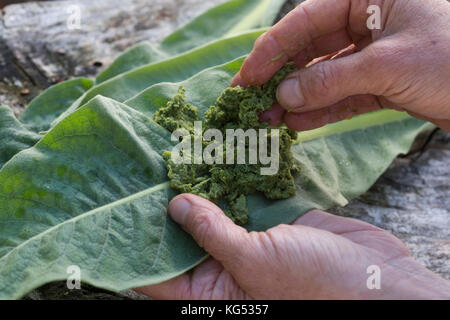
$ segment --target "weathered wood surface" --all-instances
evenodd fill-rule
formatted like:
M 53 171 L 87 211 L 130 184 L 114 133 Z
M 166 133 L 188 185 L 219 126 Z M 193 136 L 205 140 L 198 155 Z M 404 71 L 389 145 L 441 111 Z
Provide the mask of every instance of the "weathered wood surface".
M 342 215 L 357 218 L 371 223 L 391 232 L 404 242 L 412 254 L 418 261 L 431 270 L 450 280 L 450 138 L 450 134 L 438 129 L 433 134 L 430 140 L 421 148 L 407 156 L 398 158 L 369 191 L 343 208 L 334 208 L 331 212 Z
M 43 89 L 62 80 L 78 76 L 94 76 L 113 60 L 118 55 L 131 46 L 143 40 L 158 42 L 180 25 L 190 20 L 201 12 L 223 1 L 224 0 L 153 0 L 149 1 L 139 0 L 74 0 L 72 1 L 31 2 L 10 5 L 3 8 L 0 19 L 0 103 L 12 106 L 16 114 L 20 113 L 28 102 Z M 73 6 L 79 6 L 81 15 L 80 29 L 73 29 L 70 25 Z
M 0 104 L 10 105 L 18 115 L 30 99 L 51 84 L 75 76 L 93 76 L 109 64 L 113 58 L 132 45 L 142 40 L 159 41 L 181 24 L 224 0 L 80 0 L 72 1 L 32 2 L 7 6 L 2 11 L 0 19 Z M 428 139 L 422 139 L 412 154 L 397 159 L 390 168 L 368 192 L 344 208 L 336 208 L 331 211 L 337 214 L 362 219 L 390 231 L 404 241 L 415 258 L 428 268 L 450 280 L 450 134 L 439 130 Z M 86 298 L 107 299 L 142 298 L 131 292 L 115 294 L 85 286 L 84 290 L 68 292 L 64 283 L 49 284 L 27 296 L 32 299 L 53 298 Z M 68 6 L 74 4 L 81 6 L 81 30 L 71 30 L 67 28 Z M 288 1 L 279 16 L 291 9 L 296 0 Z

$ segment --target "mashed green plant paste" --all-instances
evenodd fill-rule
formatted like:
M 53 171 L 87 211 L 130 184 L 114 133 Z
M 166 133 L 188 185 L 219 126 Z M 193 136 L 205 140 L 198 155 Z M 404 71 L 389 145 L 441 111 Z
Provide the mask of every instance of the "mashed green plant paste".
M 168 102 L 166 107 L 159 109 L 153 117 L 157 123 L 171 132 L 180 129 L 185 129 L 188 133 L 187 138 L 194 142 L 194 122 L 201 121 L 202 129 L 200 137 L 202 148 L 208 147 L 214 140 L 204 138 L 203 133 L 209 129 L 218 129 L 225 137 L 227 129 L 255 130 L 258 136 L 258 149 L 260 145 L 260 129 L 266 129 L 268 139 L 276 130 L 279 137 L 279 164 L 278 171 L 271 175 L 262 175 L 260 169 L 265 166 L 259 161 L 255 164 L 241 164 L 237 161 L 232 165 L 225 161 L 218 161 L 212 164 L 198 163 L 193 160 L 179 164 L 173 161 L 171 151 L 165 151 L 163 156 L 168 168 L 168 176 L 172 188 L 183 193 L 192 193 L 198 195 L 214 202 L 223 208 L 225 212 L 235 223 L 244 224 L 248 222 L 248 210 L 245 196 L 257 191 L 261 192 L 269 199 L 285 199 L 295 195 L 296 191 L 293 175 L 299 171 L 299 167 L 295 164 L 291 150 L 292 141 L 296 139 L 296 133 L 286 128 L 270 128 L 267 123 L 261 123 L 258 116 L 265 110 L 270 109 L 276 99 L 276 89 L 285 76 L 296 69 L 295 64 L 289 63 L 270 80 L 262 86 L 237 87 L 225 89 L 218 98 L 215 106 L 210 107 L 205 114 L 205 119 L 199 119 L 198 108 L 186 102 L 184 89 L 180 87 L 178 93 Z M 233 152 L 232 157 L 236 156 L 236 148 L 223 147 L 227 150 L 220 153 L 220 160 L 225 159 L 228 153 Z M 246 155 L 249 148 L 249 141 L 245 140 Z M 270 138 L 267 147 L 269 155 L 271 147 Z

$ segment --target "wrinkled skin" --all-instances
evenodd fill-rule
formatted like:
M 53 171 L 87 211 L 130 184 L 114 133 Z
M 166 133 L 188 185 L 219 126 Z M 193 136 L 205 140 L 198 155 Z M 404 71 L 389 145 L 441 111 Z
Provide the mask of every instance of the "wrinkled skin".
M 335 216 L 319 211 L 313 211 L 296 220 L 292 225 L 281 225 L 264 232 L 255 232 L 249 233 L 241 227 L 236 225 L 214 204 L 197 196 L 185 194 L 174 198 L 169 207 L 169 213 L 212 257 L 190 272 L 162 284 L 140 288 L 139 291 L 155 299 L 354 299 L 363 299 L 450 298 L 450 284 L 432 273 L 411 258 L 406 248 L 397 238 L 385 231 L 361 221 Z M 371 264 L 381 267 L 381 290 L 368 290 L 366 283 L 368 278 L 367 269 Z
M 293 130 L 308 130 L 352 116 L 385 107 L 407 111 L 414 116 L 431 121 L 443 129 L 450 130 L 449 83 L 450 66 L 448 59 L 450 51 L 450 5 L 444 0 L 309 0 L 300 5 L 257 41 L 254 49 L 233 81 L 234 85 L 257 85 L 265 82 L 290 59 L 300 67 L 310 64 L 308 68 L 295 72 L 277 88 L 279 104 L 262 116 L 262 120 L 277 124 L 284 122 Z M 404 245 L 390 233 L 360 221 L 334 216 L 318 211 L 308 213 L 290 225 L 281 225 L 261 233 L 249 233 L 234 224 L 212 203 L 196 196 L 184 194 L 174 198 L 169 207 L 169 214 L 212 256 L 192 271 L 162 284 L 137 289 L 155 299 L 428 299 L 450 299 L 450 284 L 413 260 Z M 383 17 L 382 30 L 371 32 L 366 26 L 368 4 L 380 4 Z M 367 267 L 371 265 L 378 265 L 381 271 L 381 290 L 367 290 Z
M 293 60 L 300 69 L 313 61 L 310 66 L 292 74 L 278 88 L 278 105 L 264 115 L 263 120 L 272 119 L 273 125 L 283 121 L 293 130 L 309 130 L 359 114 L 385 108 L 404 110 L 415 117 L 433 122 L 443 129 L 450 131 L 450 107 L 449 103 L 450 89 L 450 64 L 448 60 L 450 53 L 450 3 L 444 0 L 309 0 L 300 5 L 256 41 L 254 49 L 244 63 L 240 72 L 235 78 L 232 84 L 251 85 L 263 83 L 288 60 Z M 381 30 L 371 30 L 365 25 L 370 15 L 366 12 L 369 5 L 380 5 L 382 19 Z M 275 61 L 271 59 L 282 54 L 282 58 Z

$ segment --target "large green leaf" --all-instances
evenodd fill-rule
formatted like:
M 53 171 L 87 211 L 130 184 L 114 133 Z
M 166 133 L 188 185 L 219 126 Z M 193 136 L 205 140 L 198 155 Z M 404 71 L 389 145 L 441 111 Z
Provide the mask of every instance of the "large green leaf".
M 257 30 L 233 37 L 220 40 L 177 57 L 145 66 L 118 76 L 97 86 L 92 87 L 92 80 L 81 78 L 67 81 L 50 88 L 36 98 L 20 118 L 31 130 L 37 132 L 46 130 L 60 121 L 82 105 L 98 94 L 114 98 L 120 101 L 130 98 L 144 89 L 156 83 L 167 81 L 180 81 L 206 68 L 229 61 L 235 58 L 248 53 L 252 48 L 253 42 L 264 30 Z M 2 154 L 3 163 L 15 154 L 10 152 Z M 18 152 L 31 146 L 26 144 L 14 143 L 22 148 L 14 149 Z M 0 126 L 0 135 L 5 135 L 10 133 L 1 131 L 6 129 Z M 8 146 L 15 142 L 10 141 Z M 19 122 L 14 122 L 19 126 Z
M 218 40 L 167 60 L 152 64 L 147 65 L 119 75 L 99 85 L 88 91 L 81 103 L 85 103 L 97 95 L 103 95 L 118 101 L 122 102 L 154 84 L 162 82 L 173 82 L 186 79 L 206 68 L 212 67 L 229 61 L 241 56 L 248 54 L 252 49 L 256 38 L 263 33 L 266 29 L 259 29 L 234 36 Z
M 160 282 L 180 274 L 201 262 L 207 256 L 190 237 L 166 216 L 166 205 L 174 194 L 168 187 L 165 166 L 161 158 L 162 151 L 171 148 L 170 134 L 151 120 L 150 115 L 171 98 L 180 84 L 188 89 L 187 99 L 204 111 L 212 104 L 220 91 L 227 87 L 233 74 L 239 69 L 242 58 L 224 65 L 208 69 L 180 83 L 165 83 L 155 85 L 123 104 L 104 97 L 96 97 L 60 122 L 35 146 L 18 154 L 0 170 L 0 298 L 18 298 L 30 290 L 47 282 L 67 278 L 66 268 L 70 265 L 77 265 L 81 268 L 83 281 L 109 290 L 119 290 Z M 292 151 L 303 170 L 296 178 L 298 195 L 287 200 L 271 201 L 258 194 L 249 197 L 250 222 L 246 227 L 250 230 L 263 230 L 280 223 L 290 223 L 298 216 L 313 208 L 325 209 L 337 205 L 344 205 L 352 198 L 366 191 L 399 153 L 407 152 L 417 134 L 428 128 L 429 124 L 394 111 L 379 111 L 310 132 L 302 133 Z
M 266 27 L 271 25 L 285 0 L 231 0 L 213 8 L 178 29 L 159 44 L 155 45 L 147 42 L 143 42 L 131 48 L 118 57 L 109 67 L 96 78 L 97 84 L 105 81 L 113 77 L 141 66 L 157 62 L 215 40 L 255 28 Z M 78 78 L 65 81 L 49 88 L 33 100 L 21 116 L 20 119 L 27 127 L 36 132 L 48 130 L 52 121 L 58 117 L 89 89 L 95 84 L 92 80 L 85 78 Z
M 12 157 L 19 152 L 34 145 L 39 139 L 39 135 L 25 128 L 16 118 L 11 108 L 3 106 L 0 106 L 0 168 Z
M 295 177 L 297 188 L 297 195 L 289 199 L 274 202 L 266 199 L 260 195 L 252 196 L 249 201 L 249 209 L 252 213 L 247 228 L 251 230 L 264 230 L 278 224 L 291 222 L 297 218 L 299 214 L 307 212 L 315 208 L 325 210 L 335 206 L 344 206 L 352 199 L 366 192 L 376 181 L 398 155 L 407 153 L 418 134 L 435 128 L 432 124 L 411 117 L 405 113 L 389 110 L 384 110 L 356 117 L 351 120 L 345 120 L 339 123 L 301 134 L 297 142 L 292 149 L 295 159 L 300 165 L 302 169 L 301 174 Z
M 154 45 L 148 42 L 143 42 L 131 48 L 118 57 L 107 69 L 97 76 L 96 82 L 101 83 L 117 75 L 147 64 L 154 63 L 168 58 L 221 38 L 230 36 L 253 29 L 271 26 L 285 0 L 230 0 L 205 12 L 205 13 L 194 19 L 171 34 L 158 45 Z
M 202 117 L 209 107 L 215 104 L 217 98 L 224 89 L 228 87 L 232 78 L 239 70 L 246 56 L 243 56 L 224 64 L 206 69 L 186 80 L 178 82 L 170 82 L 156 84 L 144 90 L 137 95 L 123 102 L 132 108 L 141 112 L 151 118 L 158 109 L 166 105 L 168 101 L 172 99 L 177 94 L 179 86 L 183 86 L 186 90 L 185 94 L 188 102 L 199 108 L 199 116 Z
M 246 227 L 250 230 L 264 230 L 278 224 L 291 222 L 301 214 L 314 208 L 327 209 L 336 206 L 344 206 L 352 199 L 367 191 L 398 155 L 407 153 L 416 136 L 423 131 L 435 128 L 432 124 L 410 117 L 407 113 L 390 110 L 382 110 L 343 121 L 314 130 L 300 133 L 297 142 L 292 149 L 295 158 L 302 168 L 302 173 L 296 178 L 297 196 L 286 200 L 271 201 L 259 194 L 249 197 L 249 222 Z M 143 91 L 138 95 L 124 102 L 131 107 L 151 117 L 175 95 L 180 85 L 186 89 L 186 98 L 189 103 L 198 106 L 200 116 L 214 103 L 216 98 L 227 85 L 230 79 L 240 68 L 243 57 L 222 66 L 208 69 L 185 81 L 174 83 L 157 84 Z
M 191 49 L 198 46 L 217 39 L 234 35 L 256 28 L 268 27 L 272 24 L 285 0 L 231 0 L 209 10 L 204 14 L 193 20 L 183 27 L 173 33 L 161 42 L 159 50 L 172 54 L 177 54 Z
M 262 29 L 248 32 L 235 36 L 215 41 L 196 49 L 177 56 L 160 62 L 143 66 L 117 76 L 92 88 L 87 92 L 54 121 L 52 125 L 56 124 L 79 107 L 98 95 L 100 95 L 111 98 L 117 101 L 122 102 L 136 95 L 143 90 L 155 84 L 163 82 L 172 82 L 184 80 L 206 68 L 222 64 L 236 58 L 247 54 L 252 50 L 254 42 L 259 35 L 263 33 L 266 29 Z
M 34 147 L 20 153 L 0 171 L 0 298 L 18 298 L 33 288 L 47 282 L 67 277 L 66 267 L 75 264 L 81 266 L 83 280 L 105 288 L 115 289 L 130 284 L 134 286 L 149 280 L 158 282 L 173 276 L 181 268 L 190 268 L 185 264 L 190 258 L 195 264 L 205 253 L 195 245 L 192 239 L 166 217 L 166 206 L 172 194 L 166 182 L 165 165 L 160 156 L 161 152 L 171 147 L 170 134 L 144 115 L 110 99 L 98 97 L 64 120 L 52 130 Z
M 93 81 L 86 78 L 76 78 L 61 83 L 51 87 L 35 98 L 21 116 L 19 122 L 15 117 L 10 108 L 0 106 L 0 168 L 11 158 L 20 151 L 31 147 L 40 139 L 39 132 L 47 130 L 55 119 L 66 110 L 93 85 Z
M 93 81 L 86 78 L 75 78 L 60 83 L 50 87 L 34 99 L 31 102 L 20 117 L 20 121 L 33 131 L 38 132 L 48 130 L 52 122 L 65 111 L 79 98 L 94 85 Z

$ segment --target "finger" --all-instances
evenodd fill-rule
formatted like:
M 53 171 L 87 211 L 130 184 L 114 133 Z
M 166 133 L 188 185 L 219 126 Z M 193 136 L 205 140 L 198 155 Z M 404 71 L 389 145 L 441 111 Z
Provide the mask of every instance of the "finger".
M 284 108 L 282 107 L 277 103 L 271 108 L 272 109 L 267 110 L 260 115 L 260 121 L 263 122 L 268 122 L 270 126 L 278 127 L 279 126 L 283 123 L 283 120 L 285 112 L 286 112 Z
M 277 100 L 283 107 L 289 111 L 296 112 L 305 112 L 319 109 L 326 106 L 332 105 L 350 96 L 365 94 L 374 94 L 381 95 L 387 86 L 395 80 L 391 78 L 386 79 L 388 66 L 384 66 L 376 67 L 374 61 L 370 61 L 369 55 L 362 51 L 341 58 L 324 61 L 290 74 L 279 86 L 277 92 Z
M 442 119 L 433 119 L 420 114 L 414 113 L 415 112 L 408 111 L 408 115 L 409 114 L 414 117 L 420 119 L 434 123 L 435 125 L 444 130 L 448 132 L 450 132 L 450 120 Z
M 272 126 L 280 126 L 284 121 L 284 117 L 290 118 L 291 129 L 299 131 L 309 130 L 317 128 L 329 123 L 333 123 L 350 118 L 356 115 L 376 110 L 380 108 L 379 101 L 374 96 L 368 95 L 348 97 L 330 108 L 304 113 L 300 117 L 294 113 L 287 114 L 280 104 L 275 103 L 272 109 L 265 111 L 260 117 L 260 121 L 267 122 Z M 334 53 L 316 59 L 309 63 L 312 64 L 327 60 L 341 58 L 355 53 L 358 49 L 355 45 L 351 45 L 346 48 Z
M 363 221 L 351 218 L 337 216 L 320 210 L 312 210 L 295 221 L 293 225 L 302 226 L 306 226 L 331 232 L 337 235 L 340 235 L 359 244 L 381 251 L 386 251 L 386 248 L 389 248 L 390 252 L 393 256 L 400 255 L 409 255 L 409 251 L 399 239 L 382 229 Z
M 194 269 L 175 278 L 159 284 L 142 287 L 134 289 L 138 292 L 146 295 L 154 299 L 163 300 L 172 299 L 180 299 L 184 300 L 189 299 L 198 299 L 205 298 L 200 295 L 204 292 L 195 289 L 200 287 L 200 290 L 207 288 L 215 281 L 223 269 L 219 262 L 211 258 L 209 258 Z
M 245 61 L 241 69 L 241 76 L 245 83 L 252 85 L 258 85 L 264 83 L 271 78 L 274 73 L 285 64 L 288 59 L 293 57 L 310 46 L 313 41 L 326 35 L 332 34 L 341 30 L 345 30 L 349 21 L 349 17 L 351 6 L 351 0 L 315 0 L 303 2 L 281 20 L 266 33 L 261 36 L 256 42 L 253 50 Z M 362 21 L 366 20 L 365 13 L 366 8 L 356 6 L 356 9 L 365 11 L 359 12 L 363 19 L 351 22 L 365 25 Z M 361 36 L 365 36 L 370 34 L 370 30 L 366 28 L 355 27 L 358 31 L 362 30 Z M 347 41 L 342 44 L 343 49 L 346 45 Z M 353 15 L 358 16 L 358 11 Z M 326 52 L 325 47 L 322 52 Z M 333 52 L 332 48 L 329 52 Z
M 301 68 L 305 66 L 314 59 L 325 56 L 330 54 L 341 50 L 351 45 L 353 41 L 349 36 L 347 31 L 343 29 L 337 32 L 326 35 L 315 40 L 309 46 L 302 50 L 294 56 L 291 60 L 294 61 L 298 68 Z
M 278 103 L 275 103 L 271 109 L 267 110 L 261 114 L 260 119 L 261 122 L 269 122 L 269 125 L 277 127 L 281 125 L 284 121 L 284 117 L 286 113 L 284 108 Z M 334 53 L 315 59 L 311 62 L 312 64 L 331 59 L 336 59 L 342 57 L 347 56 L 357 51 L 356 45 L 351 45 L 346 48 Z M 317 124 L 311 128 L 316 128 L 321 126 L 324 124 Z M 347 114 L 339 118 L 343 119 L 348 118 Z M 236 82 L 242 81 L 240 77 L 235 77 L 237 78 Z M 320 118 L 319 115 L 318 116 L 313 115 L 313 119 Z M 309 123 L 309 120 L 307 116 L 307 119 L 306 123 Z M 337 117 L 335 121 L 340 121 Z M 358 104 L 361 104 L 361 101 L 358 101 Z M 306 127 L 305 129 L 298 129 L 301 130 L 307 130 Z M 300 128 L 303 126 L 300 124 Z
M 290 112 L 284 114 L 284 123 L 291 129 L 297 131 L 305 131 L 315 129 L 324 126 L 324 125 L 334 123 L 345 119 L 349 119 L 357 115 L 358 115 L 378 110 L 381 108 L 375 96 L 369 95 L 360 95 L 347 98 L 332 106 L 303 113 L 296 113 Z
M 351 232 L 373 230 L 379 231 L 383 229 L 381 229 L 368 223 L 358 220 L 350 218 L 342 217 L 335 215 L 319 210 L 312 210 L 301 217 L 294 221 L 293 225 L 301 225 L 324 230 L 337 234 L 341 234 Z
M 187 232 L 191 234 L 198 244 L 202 247 L 216 259 L 223 264 L 225 268 L 231 272 L 238 270 L 242 266 L 241 258 L 247 256 L 247 249 L 250 241 L 248 232 L 243 228 L 237 225 L 223 213 L 221 209 L 211 202 L 200 197 L 190 194 L 183 194 L 174 198 L 169 205 L 168 211 L 173 220 L 180 224 Z
M 450 120 L 445 120 L 433 119 L 428 120 L 440 128 L 448 132 L 450 132 Z
M 190 287 L 189 280 L 189 276 L 186 274 L 182 274 L 182 275 L 162 283 L 154 285 L 136 288 L 134 290 L 149 297 L 153 299 L 160 300 L 180 300 L 189 299 L 189 295 L 188 292 Z
M 352 43 L 345 30 L 340 31 L 323 37 L 316 40 L 312 44 L 290 59 L 292 61 L 296 64 L 299 69 L 309 64 L 314 60 L 314 63 L 351 54 L 356 51 L 356 47 Z M 238 85 L 245 88 L 247 85 L 242 78 L 239 71 L 233 78 L 231 83 L 231 87 L 234 87 Z M 286 58 L 281 61 L 286 61 Z
M 240 75 L 240 72 L 238 72 L 233 78 L 230 86 L 233 87 L 240 86 L 244 88 L 248 86 L 247 85 L 242 79 Z

